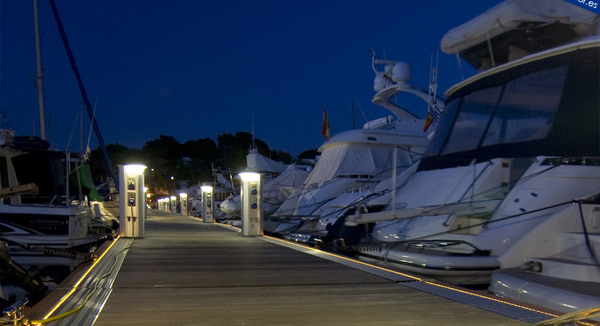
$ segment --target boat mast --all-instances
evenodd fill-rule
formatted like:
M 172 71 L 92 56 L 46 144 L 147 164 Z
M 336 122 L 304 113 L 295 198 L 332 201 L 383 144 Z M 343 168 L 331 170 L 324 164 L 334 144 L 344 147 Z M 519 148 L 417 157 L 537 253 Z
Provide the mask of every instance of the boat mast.
M 43 94 L 42 81 L 42 68 L 41 55 L 40 36 L 38 15 L 38 11 L 37 0 L 33 0 L 34 9 L 35 31 L 36 48 L 37 64 L 37 84 L 39 103 L 40 125 L 41 140 L 46 140 L 45 126 L 44 111 Z
M 97 119 L 93 119 L 95 114 L 92 108 L 80 74 L 76 64 L 74 56 L 71 49 L 61 20 L 54 0 L 49 0 L 57 25 L 60 35 L 72 69 L 78 84 L 81 94 L 84 103 L 91 121 L 91 123 L 97 139 L 100 151 L 102 155 L 104 166 L 109 175 L 113 180 L 117 189 L 119 189 L 119 180 L 113 169 L 108 153 L 105 146 L 104 141 L 97 122 Z

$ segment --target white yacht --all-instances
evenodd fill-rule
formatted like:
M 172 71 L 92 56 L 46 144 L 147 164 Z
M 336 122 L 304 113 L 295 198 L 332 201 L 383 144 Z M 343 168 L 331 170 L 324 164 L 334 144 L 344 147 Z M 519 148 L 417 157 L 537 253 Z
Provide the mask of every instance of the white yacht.
M 377 60 L 373 59 L 373 69 L 376 75 L 373 88 L 378 92 L 372 101 L 388 110 L 395 115 L 366 122 L 362 129 L 353 129 L 336 134 L 319 148 L 321 155 L 314 168 L 302 186 L 284 202 L 274 216 L 287 220 L 287 223 L 278 223 L 274 233 L 285 234 L 288 239 L 305 242 L 309 241 L 313 236 L 325 236 L 332 225 L 358 202 L 376 194 L 381 195 L 381 190 L 375 190 L 380 182 L 389 179 L 416 164 L 420 159 L 428 145 L 435 127 L 427 128 L 427 121 L 418 114 L 416 109 L 409 110 L 400 104 L 404 99 L 399 99 L 400 95 L 410 94 L 421 99 L 426 110 L 437 116 L 443 109 L 443 101 L 439 101 L 434 89 L 422 90 L 409 85 L 410 75 L 410 68 L 406 62 Z M 384 70 L 380 72 L 375 69 L 375 64 L 384 64 Z
M 374 242 L 353 247 L 364 260 L 459 283 L 487 283 L 494 272 L 491 290 L 497 294 L 565 312 L 600 304 L 600 274 L 596 251 L 600 246 L 600 205 L 597 199 L 600 192 L 600 68 L 599 15 L 564 1 L 508 0 L 447 33 L 442 42 L 442 50 L 449 54 L 458 54 L 481 72 L 447 90 L 446 109 L 426 154 L 415 171 L 408 171 L 399 178 L 396 195 L 385 211 L 369 214 L 357 214 L 347 217 L 346 224 L 375 223 L 371 236 Z M 577 288 L 586 288 L 585 292 L 577 293 Z

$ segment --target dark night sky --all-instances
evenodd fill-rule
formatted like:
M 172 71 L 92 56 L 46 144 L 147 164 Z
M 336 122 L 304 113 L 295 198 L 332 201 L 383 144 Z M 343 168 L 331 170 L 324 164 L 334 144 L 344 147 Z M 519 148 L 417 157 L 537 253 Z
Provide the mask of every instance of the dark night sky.
M 352 128 L 350 102 L 355 101 L 357 125 L 365 123 L 360 107 L 369 120 L 385 116 L 390 112 L 371 103 L 374 73 L 371 69 L 371 49 L 375 50 L 377 58 L 407 61 L 412 67 L 412 84 L 425 88 L 429 79 L 430 60 L 439 48 L 439 43 L 444 33 L 496 4 L 501 0 L 362 1 L 356 0 L 337 1 L 309 0 L 298 1 L 262 0 L 253 1 L 57 0 L 57 6 L 91 102 L 97 108 L 96 117 L 107 144 L 117 143 L 138 149 L 161 134 L 173 136 L 181 142 L 206 137 L 215 139 L 220 133 L 251 132 L 253 115 L 256 135 L 274 149 L 279 149 L 295 155 L 306 149 L 319 147 L 323 140 L 320 134 L 323 107 L 327 107 L 332 134 Z M 39 128 L 38 100 L 35 85 L 36 68 L 33 3 L 25 0 L 0 0 L 0 110 L 6 114 L 9 126 L 20 135 L 29 135 Z M 53 148 L 64 150 L 80 110 L 82 99 L 60 38 L 48 0 L 38 0 L 44 74 L 43 82 L 48 138 Z M 455 57 L 440 53 L 439 80 L 441 92 L 462 79 Z M 78 150 L 80 130 L 77 126 L 69 150 Z M 86 113 L 84 123 L 84 139 L 89 131 L 89 119 Z M 475 73 L 463 64 L 463 75 Z M 98 145 L 93 137 L 91 147 Z

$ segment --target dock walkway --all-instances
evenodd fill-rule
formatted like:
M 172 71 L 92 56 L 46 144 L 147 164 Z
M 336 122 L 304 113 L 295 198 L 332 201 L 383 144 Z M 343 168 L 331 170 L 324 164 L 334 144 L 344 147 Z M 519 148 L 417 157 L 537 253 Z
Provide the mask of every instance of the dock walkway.
M 318 254 L 310 254 L 309 249 L 293 249 L 293 244 L 279 244 L 277 240 L 264 237 L 243 237 L 237 232 L 218 225 L 205 223 L 193 218 L 155 212 L 150 212 L 146 225 L 145 238 L 133 241 L 111 287 L 109 296 L 96 319 L 94 325 L 286 325 L 505 325 L 528 325 L 524 321 L 511 318 L 416 289 L 423 283 L 397 276 L 378 275 L 362 268 L 355 262 L 340 263 L 332 259 L 325 259 Z

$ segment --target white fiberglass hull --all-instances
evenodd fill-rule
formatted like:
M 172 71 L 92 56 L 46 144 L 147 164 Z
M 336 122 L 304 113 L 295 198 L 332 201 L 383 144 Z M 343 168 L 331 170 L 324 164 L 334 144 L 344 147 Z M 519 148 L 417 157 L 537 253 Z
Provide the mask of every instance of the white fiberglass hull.
M 367 247 L 359 249 L 358 258 L 362 261 L 378 265 L 382 265 L 420 275 L 458 284 L 484 284 L 489 283 L 491 273 L 495 270 L 499 268 L 496 256 L 483 255 L 479 256 L 435 254 L 429 253 L 426 250 L 422 252 L 411 252 L 394 249 Z
M 90 229 L 92 221 L 89 213 L 86 207 L 78 206 L 72 206 L 68 207 L 60 206 L 34 205 L 0 205 L 0 224 L 2 227 L 2 238 L 6 241 L 25 245 L 36 246 L 44 246 L 56 248 L 70 248 L 96 242 L 107 234 L 91 234 Z
M 594 282 L 579 282 L 560 278 L 543 276 L 533 272 L 524 271 L 517 269 L 510 269 L 493 272 L 490 285 L 490 291 L 499 296 L 522 302 L 527 303 L 561 312 L 567 313 L 587 308 L 600 306 L 600 283 Z

